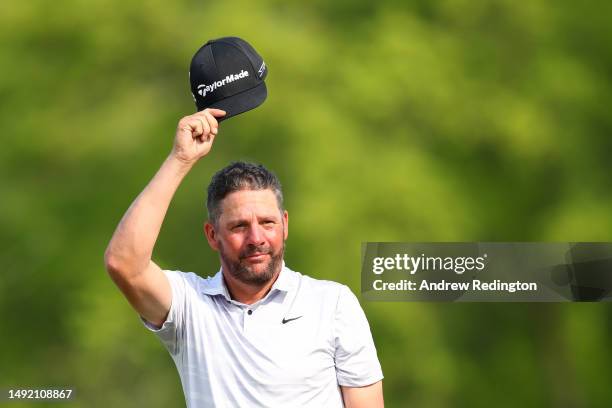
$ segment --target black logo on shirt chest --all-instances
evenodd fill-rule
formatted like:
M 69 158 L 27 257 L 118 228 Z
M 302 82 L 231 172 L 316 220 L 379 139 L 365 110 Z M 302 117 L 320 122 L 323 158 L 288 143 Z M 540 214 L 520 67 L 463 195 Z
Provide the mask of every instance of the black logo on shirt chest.
M 294 320 L 296 320 L 304 316 L 302 315 L 297 317 L 286 319 L 287 318 L 283 318 L 282 323 L 283 324 L 285 324 Z

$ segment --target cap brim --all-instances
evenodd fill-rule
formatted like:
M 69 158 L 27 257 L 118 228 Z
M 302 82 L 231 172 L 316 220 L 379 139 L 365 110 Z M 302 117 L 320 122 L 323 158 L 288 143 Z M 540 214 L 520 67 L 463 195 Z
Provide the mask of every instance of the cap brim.
M 247 90 L 240 93 L 216 102 L 212 103 L 208 106 L 204 107 L 200 110 L 207 108 L 212 108 L 224 110 L 227 115 L 216 119 L 220 122 L 257 107 L 263 103 L 267 96 L 267 89 L 264 82 L 253 88 Z

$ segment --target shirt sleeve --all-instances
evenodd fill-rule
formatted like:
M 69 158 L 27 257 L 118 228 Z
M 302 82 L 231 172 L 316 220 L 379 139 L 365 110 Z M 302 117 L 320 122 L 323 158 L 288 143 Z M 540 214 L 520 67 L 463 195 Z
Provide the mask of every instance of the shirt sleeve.
M 335 319 L 335 360 L 337 381 L 340 386 L 359 387 L 370 385 L 379 381 L 383 378 L 382 370 L 380 365 L 368 322 L 366 317 L 356 297 L 347 286 L 342 285 L 340 290 Z
M 181 345 L 184 339 L 186 316 L 190 294 L 188 278 L 188 274 L 177 271 L 170 271 L 164 270 L 163 272 L 168 279 L 172 292 L 171 306 L 167 317 L 162 326 L 158 328 L 146 320 L 141 316 L 140 318 L 145 327 L 156 335 L 172 355 L 178 354 L 181 350 Z

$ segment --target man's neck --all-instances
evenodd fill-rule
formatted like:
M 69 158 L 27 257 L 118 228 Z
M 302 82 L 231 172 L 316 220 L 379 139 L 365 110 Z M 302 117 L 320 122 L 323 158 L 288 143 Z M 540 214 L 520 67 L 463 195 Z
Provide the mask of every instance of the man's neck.
M 266 283 L 262 285 L 256 285 L 248 284 L 238 280 L 223 270 L 222 275 L 227 288 L 232 299 L 244 304 L 252 304 L 260 300 L 267 295 L 274 283 L 278 278 L 282 268 L 279 269 L 272 278 Z

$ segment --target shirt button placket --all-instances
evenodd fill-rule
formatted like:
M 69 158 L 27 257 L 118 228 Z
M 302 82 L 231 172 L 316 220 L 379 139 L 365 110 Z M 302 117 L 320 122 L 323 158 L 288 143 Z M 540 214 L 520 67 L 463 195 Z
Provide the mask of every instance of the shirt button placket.
M 244 331 L 245 335 L 248 335 L 249 329 L 249 328 L 251 324 L 252 317 L 251 317 L 253 313 L 252 309 L 248 308 L 247 308 L 244 313 L 243 320 L 244 318 Z

